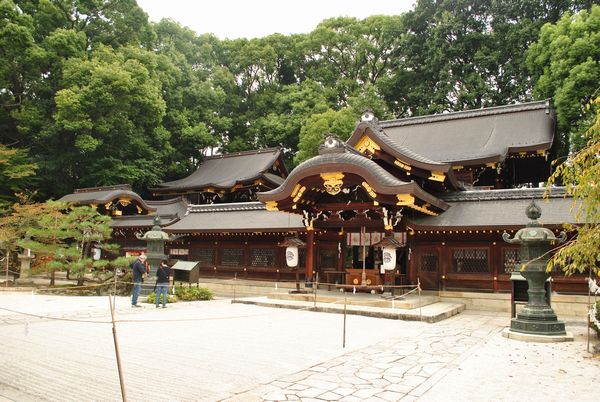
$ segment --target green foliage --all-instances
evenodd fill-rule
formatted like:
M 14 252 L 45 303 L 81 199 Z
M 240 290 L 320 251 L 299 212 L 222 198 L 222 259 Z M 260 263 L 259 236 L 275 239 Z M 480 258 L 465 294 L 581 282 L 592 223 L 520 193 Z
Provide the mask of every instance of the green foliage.
M 209 34 L 200 35 L 168 19 L 152 24 L 134 0 L 74 1 L 0 0 L 0 145 L 29 151 L 16 165 L 37 165 L 37 182 L 24 177 L 11 184 L 18 190 L 31 189 L 43 200 L 72 192 L 73 188 L 128 183 L 139 193 L 161 181 L 178 179 L 193 172 L 204 156 L 216 151 L 229 152 L 262 147 L 282 146 L 288 160 L 299 162 L 315 154 L 320 139 L 330 130 L 346 138 L 363 108 L 373 109 L 379 120 L 511 103 L 530 99 L 533 84 L 525 63 L 525 51 L 544 23 L 556 23 L 566 11 L 575 12 L 589 7 L 589 0 L 525 0 L 521 1 L 473 0 L 418 0 L 413 11 L 397 16 L 372 16 L 362 20 L 344 17 L 323 20 L 311 34 L 275 35 L 255 39 L 221 40 Z M 571 41 L 546 58 L 530 57 L 541 62 L 555 56 L 558 70 L 535 94 L 556 97 L 559 116 L 581 112 L 575 99 L 594 78 L 597 59 L 592 50 L 597 45 L 594 10 L 576 16 L 575 28 L 564 32 Z M 326 113 L 333 113 L 334 123 L 319 122 Z M 544 66 L 537 65 L 533 78 L 545 75 Z M 548 28 L 548 44 L 556 36 Z M 553 86 L 564 84 L 564 91 L 554 91 Z M 579 57 L 588 52 L 592 61 Z
M 29 158 L 25 150 L 17 149 L 12 149 L 0 144 L 0 214 L 4 212 L 12 202 L 16 201 L 16 193 L 25 191 L 32 183 L 30 178 L 34 175 L 37 168 L 36 164 L 30 162 Z
M 214 296 L 213 293 L 209 289 L 200 287 L 193 287 L 177 286 L 175 289 L 175 294 L 178 300 L 186 301 L 207 300 L 212 300 Z
M 555 24 L 547 24 L 542 28 L 538 42 L 530 47 L 527 57 L 528 65 L 536 80 L 535 93 L 537 97 L 552 98 L 556 109 L 559 134 L 558 155 L 563 156 L 584 146 L 585 142 L 580 135 L 591 122 L 582 122 L 586 111 L 583 107 L 597 89 L 600 77 L 600 6 L 594 4 L 590 11 L 585 10 L 573 15 L 567 13 Z
M 596 305 L 596 320 L 599 320 L 600 322 L 600 300 L 599 300 L 595 303 Z M 600 337 L 600 327 L 595 324 L 594 322 L 590 322 L 590 327 L 593 328 L 596 332 L 598 337 Z
M 576 153 L 571 154 L 565 161 L 558 166 L 548 182 L 550 192 L 552 185 L 558 182 L 564 183 L 568 192 L 573 198 L 574 202 L 572 210 L 578 223 L 565 225 L 568 231 L 577 234 L 566 245 L 558 250 L 548 264 L 549 271 L 554 265 L 560 266 L 568 275 L 578 272 L 586 272 L 590 269 L 600 277 L 600 202 L 600 185 L 600 157 L 600 97 L 596 97 L 593 101 L 588 104 L 588 109 L 594 117 L 593 124 L 581 135 L 586 141 L 586 146 Z
M 153 292 L 147 296 L 146 302 L 151 304 L 155 304 L 156 300 L 156 294 Z M 168 303 L 173 303 L 177 302 L 177 296 L 168 293 L 167 295 L 167 299 Z M 163 295 L 161 294 L 159 302 L 159 304 L 163 304 Z
M 318 154 L 318 146 L 323 144 L 324 140 L 329 133 L 336 134 L 340 139 L 345 140 L 350 136 L 355 126 L 357 115 L 350 109 L 344 109 L 340 111 L 335 111 L 330 109 L 326 112 L 314 115 L 310 117 L 302 128 L 300 134 L 299 150 L 294 160 L 298 164 Z
M 29 224 L 25 227 L 23 238 L 18 238 L 17 243 L 20 247 L 30 249 L 42 262 L 38 265 L 44 270 L 53 273 L 58 270 L 66 270 L 77 277 L 79 286 L 83 284 L 85 273 L 106 268 L 110 263 L 102 260 L 93 261 L 91 257 L 91 247 L 97 247 L 107 251 L 114 250 L 115 246 L 106 243 L 112 232 L 110 225 L 111 218 L 100 214 L 93 208 L 86 206 L 70 207 L 66 203 L 55 201 L 49 201 L 36 208 L 24 209 L 21 213 L 27 220 Z M 41 215 L 31 216 L 30 214 L 37 211 L 43 211 Z M 52 286 L 54 281 L 52 276 Z

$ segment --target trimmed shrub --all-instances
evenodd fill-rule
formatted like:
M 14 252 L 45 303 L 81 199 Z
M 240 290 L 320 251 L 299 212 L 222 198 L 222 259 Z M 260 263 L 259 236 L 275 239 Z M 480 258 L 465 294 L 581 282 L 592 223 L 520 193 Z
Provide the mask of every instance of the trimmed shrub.
M 596 302 L 595 309 L 596 316 L 595 317 L 595 321 L 592 316 L 591 318 L 590 327 L 596 331 L 598 337 L 600 338 L 600 326 L 597 325 L 597 322 L 600 322 L 600 300 Z
M 156 295 L 153 291 L 153 293 L 150 293 L 147 297 L 147 303 L 154 304 L 155 304 L 156 299 Z M 168 303 L 173 303 L 177 302 L 177 297 L 173 295 L 169 294 L 168 295 L 167 299 Z M 159 304 L 161 304 L 163 300 L 162 299 L 162 293 L 160 299 Z
M 180 300 L 185 301 L 208 300 L 213 300 L 213 293 L 208 289 L 200 287 L 191 287 L 177 286 L 175 289 L 175 293 L 179 301 Z

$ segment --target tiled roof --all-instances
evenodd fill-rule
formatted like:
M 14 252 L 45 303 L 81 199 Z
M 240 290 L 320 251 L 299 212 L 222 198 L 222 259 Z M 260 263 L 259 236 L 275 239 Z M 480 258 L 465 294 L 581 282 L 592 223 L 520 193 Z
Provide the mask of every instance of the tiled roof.
M 520 104 L 410 118 L 379 122 L 383 131 L 397 146 L 409 150 L 430 160 L 445 163 L 471 165 L 502 161 L 511 152 L 546 150 L 551 147 L 554 134 L 554 114 L 547 101 Z
M 412 218 L 408 225 L 414 228 L 423 229 L 438 229 L 491 228 L 496 229 L 511 228 L 511 229 L 524 227 L 529 221 L 525 214 L 526 209 L 533 198 L 542 211 L 542 215 L 539 221 L 542 225 L 559 226 L 565 223 L 579 223 L 574 215 L 573 205 L 573 199 L 565 194 L 564 188 L 554 188 L 550 197 L 544 199 L 544 189 L 525 189 L 503 190 L 473 191 L 455 193 L 443 197 L 450 206 L 447 210 L 438 216 L 428 216 Z
M 259 150 L 233 153 L 209 157 L 205 159 L 195 172 L 184 178 L 173 181 L 161 183 L 154 190 L 159 192 L 162 190 L 177 190 L 201 188 L 205 187 L 226 188 L 231 188 L 237 183 L 245 182 L 263 178 L 272 182 L 277 186 L 281 181 L 274 175 L 267 173 L 280 157 L 282 151 L 278 148 L 270 148 Z
M 283 212 L 267 211 L 265 205 L 259 202 L 219 204 L 205 205 L 190 205 L 187 213 L 181 220 L 163 229 L 167 232 L 179 233 L 190 232 L 238 232 L 293 231 L 305 229 L 300 216 Z

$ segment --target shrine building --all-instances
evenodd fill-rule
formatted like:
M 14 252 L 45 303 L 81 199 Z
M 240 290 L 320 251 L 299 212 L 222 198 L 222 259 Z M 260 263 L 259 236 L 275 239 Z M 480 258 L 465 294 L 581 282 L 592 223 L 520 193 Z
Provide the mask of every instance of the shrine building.
M 122 253 L 131 255 L 144 251 L 145 245 L 135 236 L 150 229 L 157 214 L 164 231 L 181 236 L 167 248 L 170 259 L 199 262 L 201 277 L 238 278 L 276 281 L 293 281 L 297 271 L 287 266 L 284 247 L 279 247 L 286 238 L 297 237 L 307 244 L 298 257 L 301 280 L 369 288 L 384 285 L 420 284 L 423 289 L 489 292 L 507 292 L 511 290 L 510 274 L 520 267 L 519 248 L 502 240 L 502 232 L 514 233 L 526 224 L 525 209 L 533 198 L 542 209 L 541 224 L 559 234 L 564 223 L 577 223 L 571 211 L 572 199 L 560 187 L 545 195 L 544 183 L 550 174 L 556 115 L 547 101 L 512 105 L 379 122 L 371 111 L 364 112 L 347 142 L 330 135 L 320 147 L 319 154 L 288 172 L 280 149 L 272 148 L 207 157 L 190 176 L 149 189 L 156 200 L 143 200 L 126 185 L 83 189 L 62 197 L 63 201 L 97 206 L 98 210 L 113 217 L 113 239 L 122 246 Z M 580 293 L 586 291 L 585 279 L 577 275 L 566 277 L 557 271 L 553 276 L 553 290 L 566 293 Z M 381 241 L 392 242 L 396 248 L 395 265 L 385 265 Z

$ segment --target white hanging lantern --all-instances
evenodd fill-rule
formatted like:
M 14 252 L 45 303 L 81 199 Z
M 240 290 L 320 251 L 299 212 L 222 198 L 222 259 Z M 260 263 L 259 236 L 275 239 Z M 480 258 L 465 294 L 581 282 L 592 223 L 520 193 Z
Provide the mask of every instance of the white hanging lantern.
M 383 239 L 374 245 L 374 247 L 380 247 L 382 250 L 382 263 L 381 267 L 385 270 L 394 270 L 396 267 L 396 252 L 397 248 L 404 247 L 404 244 L 395 239 L 392 235 L 388 235 Z
M 382 262 L 382 267 L 386 270 L 394 270 L 396 266 L 396 247 L 390 245 L 383 248 L 382 256 L 383 264 Z
M 289 246 L 287 247 L 286 248 L 286 262 L 289 267 L 295 267 L 298 265 L 299 257 L 298 247 L 296 246 Z
M 94 248 L 96 247 L 92 248 L 92 257 L 94 261 L 100 260 L 101 256 L 101 249 L 99 248 Z
M 305 247 L 305 243 L 297 237 L 289 237 L 279 244 L 280 247 L 286 247 L 285 253 L 285 257 L 287 266 L 293 268 L 298 266 L 299 262 L 299 247 Z

